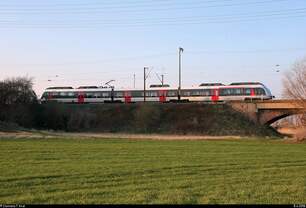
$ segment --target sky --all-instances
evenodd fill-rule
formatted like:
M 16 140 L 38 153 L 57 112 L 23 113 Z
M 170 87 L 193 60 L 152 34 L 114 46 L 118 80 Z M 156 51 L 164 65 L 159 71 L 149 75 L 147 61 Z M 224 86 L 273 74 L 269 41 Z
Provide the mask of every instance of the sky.
M 174 87 L 178 87 L 178 47 L 185 48 L 182 57 L 182 87 L 195 86 L 207 82 L 220 82 L 225 84 L 242 81 L 256 81 L 264 83 L 278 99 L 282 94 L 282 80 L 286 71 L 290 70 L 295 62 L 306 56 L 306 0 L 122 0 L 88 0 L 84 1 L 78 0 L 1 0 L 0 5 L 0 79 L 4 79 L 18 76 L 26 76 L 34 78 L 34 89 L 39 96 L 44 89 L 51 86 L 70 86 L 93 85 L 100 86 L 111 80 L 117 89 L 134 87 L 134 73 L 137 88 L 141 89 L 143 85 L 143 67 L 149 67 L 150 74 L 147 81 L 148 85 L 159 83 L 158 75 L 163 74 L 167 83 Z

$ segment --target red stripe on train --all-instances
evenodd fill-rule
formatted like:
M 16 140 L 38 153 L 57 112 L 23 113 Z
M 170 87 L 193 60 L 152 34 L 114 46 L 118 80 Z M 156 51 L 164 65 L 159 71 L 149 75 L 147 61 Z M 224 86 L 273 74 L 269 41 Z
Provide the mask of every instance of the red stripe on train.
M 132 97 L 131 96 L 131 92 L 127 91 L 125 91 L 124 94 L 125 103 L 131 103 Z
M 159 90 L 159 102 L 166 102 L 166 90 Z
M 215 102 L 219 100 L 219 89 L 212 89 L 212 95 L 211 99 L 214 103 Z
M 84 103 L 84 102 L 85 98 L 84 100 L 85 97 L 83 92 L 79 92 L 78 95 L 78 103 Z
M 255 96 L 255 92 L 254 88 L 251 88 L 251 96 Z

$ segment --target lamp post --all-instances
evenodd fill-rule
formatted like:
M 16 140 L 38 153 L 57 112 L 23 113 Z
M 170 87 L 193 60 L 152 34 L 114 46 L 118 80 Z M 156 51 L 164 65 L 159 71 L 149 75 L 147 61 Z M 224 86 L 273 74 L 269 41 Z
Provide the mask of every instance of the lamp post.
M 146 80 L 148 77 L 148 75 L 146 71 L 148 68 L 149 67 L 144 67 L 144 102 L 146 102 Z
M 181 55 L 184 50 L 183 48 L 179 47 L 179 80 L 178 95 L 178 101 L 182 100 L 181 99 Z

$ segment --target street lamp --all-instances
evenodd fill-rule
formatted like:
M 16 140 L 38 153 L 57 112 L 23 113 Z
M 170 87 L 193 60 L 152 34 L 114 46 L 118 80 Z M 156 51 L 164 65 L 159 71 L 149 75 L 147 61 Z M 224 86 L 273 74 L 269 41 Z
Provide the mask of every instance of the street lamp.
M 144 102 L 146 102 L 146 81 L 148 77 L 150 72 L 147 74 L 146 70 L 150 68 L 148 67 L 144 67 L 144 93 L 143 91 L 144 95 L 143 99 L 144 97 Z
M 181 98 L 181 55 L 184 50 L 183 48 L 179 47 L 179 80 L 178 95 L 178 99 L 180 102 Z

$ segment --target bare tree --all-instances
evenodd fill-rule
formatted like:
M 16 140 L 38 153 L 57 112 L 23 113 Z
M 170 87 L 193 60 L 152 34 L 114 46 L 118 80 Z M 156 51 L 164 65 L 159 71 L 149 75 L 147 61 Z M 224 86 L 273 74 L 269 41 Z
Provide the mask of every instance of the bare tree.
M 3 81 L 0 81 L 0 105 L 22 104 L 29 104 L 34 103 L 37 101 L 37 97 L 34 91 L 33 90 L 33 83 L 32 78 L 24 77 L 20 77 L 16 78 L 13 78 L 7 79 Z
M 293 99 L 297 100 L 299 105 L 305 108 L 306 108 L 306 58 L 303 59 L 295 63 L 291 71 L 287 72 L 284 78 L 284 95 L 286 98 Z M 294 116 L 295 122 L 294 126 L 299 126 L 304 127 L 298 131 L 300 131 L 301 132 L 297 132 L 295 136 L 297 139 L 301 139 L 306 138 L 306 128 L 305 130 L 306 122 L 306 115 L 305 113 L 303 114 Z
M 302 59 L 302 60 L 295 63 L 291 71 L 287 72 L 283 81 L 284 83 L 284 95 L 285 97 L 290 99 L 294 99 L 298 101 L 299 105 L 306 107 L 306 58 Z

